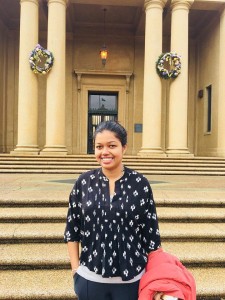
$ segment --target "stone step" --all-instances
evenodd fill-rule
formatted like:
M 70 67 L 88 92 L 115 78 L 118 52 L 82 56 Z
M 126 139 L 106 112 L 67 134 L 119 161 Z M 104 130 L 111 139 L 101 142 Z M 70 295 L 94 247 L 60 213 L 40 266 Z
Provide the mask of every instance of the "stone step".
M 181 207 L 167 207 L 163 206 L 165 207 L 158 207 L 157 209 L 157 213 L 159 218 L 159 222 L 165 222 L 169 221 L 176 222 L 206 222 L 204 221 L 211 222 L 224 222 L 225 220 L 225 208 L 199 207 L 193 207 L 195 208 L 189 207 L 185 208 Z
M 200 267 L 213 266 L 217 266 L 225 268 L 225 242 L 217 242 L 215 247 L 214 241 L 210 242 L 174 242 L 166 241 L 162 243 L 162 247 L 165 251 L 174 255 L 178 257 L 185 266 L 194 266 L 199 265 Z
M 79 163 L 75 162 L 74 163 L 62 162 L 56 163 L 46 162 L 46 165 L 42 162 L 36 161 L 38 162 L 23 162 L 25 163 L 17 162 L 19 163 L 0 164 L 0 168 L 3 172 L 4 169 L 10 169 L 8 170 L 16 169 L 20 170 L 27 169 L 33 170 L 46 169 L 52 170 L 56 169 L 65 170 L 75 170 L 73 169 L 82 170 L 88 170 L 98 168 L 99 164 L 93 162 L 92 164 L 83 162 Z M 200 164 L 194 163 L 149 163 L 145 162 L 143 163 L 132 163 L 126 164 L 127 167 L 138 170 L 138 169 L 145 170 L 152 170 L 156 169 L 161 170 L 164 168 L 168 168 L 170 170 L 179 170 L 183 169 L 188 171 L 189 170 L 195 170 L 220 171 L 218 170 L 225 171 L 225 164 L 210 164 L 204 163 Z
M 50 267 L 58 269 L 65 268 L 69 268 L 70 264 L 69 261 L 69 257 L 67 252 L 67 248 L 65 243 L 32 243 L 32 240 L 31 243 L 17 244 L 0 244 L 0 251 L 1 252 L 0 259 L 0 269 L 28 269 L 26 268 L 34 269 L 49 269 Z
M 68 199 L 70 191 L 70 187 L 72 190 L 73 183 L 75 182 L 75 178 L 70 180 L 61 180 L 61 182 L 66 182 L 71 184 L 69 189 L 64 198 L 60 197 L 56 194 L 53 199 L 52 193 L 47 196 L 49 196 L 47 199 L 46 195 L 41 195 L 37 198 L 35 194 L 24 194 L 23 193 L 21 197 L 18 192 L 15 197 L 9 196 L 6 194 L 0 194 L 0 207 L 14 207 L 12 208 L 25 206 L 28 207 L 59 207 L 68 207 Z M 155 200 L 157 207 L 157 212 L 160 206 L 167 207 L 220 207 L 225 207 L 225 193 L 221 188 L 221 193 L 222 197 L 211 196 L 211 198 L 207 198 L 203 196 L 193 197 L 197 195 L 192 191 L 187 194 L 185 191 L 185 193 L 180 192 L 181 196 L 176 190 L 176 194 L 172 198 L 167 195 L 167 198 L 161 198 L 161 196 L 157 194 L 157 190 L 154 191 Z M 153 188 L 153 184 L 151 183 L 151 184 Z
M 31 241 L 42 242 L 52 242 L 57 241 L 62 242 L 65 225 L 62 221 L 61 223 L 0 223 L 0 241 L 6 243 L 16 243 L 24 241 L 27 242 Z M 198 241 L 225 241 L 225 223 L 178 223 L 166 222 L 164 223 L 160 223 L 160 231 L 163 241 L 167 241 L 169 240 L 174 241 L 178 240 L 185 241 L 189 241 L 193 240 Z
M 8 208 L 3 207 L 1 208 L 0 213 L 0 223 L 3 222 L 9 222 L 7 223 L 14 222 L 32 222 L 30 223 L 37 222 L 52 222 L 50 223 L 61 221 L 65 223 L 66 222 L 67 210 L 68 210 L 67 206 L 63 207 L 6 207 Z
M 0 222 L 37 222 L 41 221 L 48 222 L 56 222 L 61 221 L 65 222 L 66 217 L 67 213 L 67 204 L 66 207 L 6 207 L 8 208 L 2 207 L 0 211 Z M 157 211 L 160 222 L 165 222 L 169 221 L 176 222 L 202 222 L 206 221 L 211 222 L 221 222 L 225 221 L 225 208 L 205 207 L 189 207 L 185 208 L 181 207 L 158 207 Z
M 136 172 L 137 171 L 144 174 L 145 175 L 191 175 L 214 176 L 225 176 L 225 169 L 222 170 L 218 168 L 210 169 L 204 168 L 200 169 L 198 168 L 186 169 L 182 167 L 179 168 L 181 169 L 174 168 L 170 168 L 160 167 L 150 168 L 150 167 L 145 169 L 143 168 L 136 168 Z M 35 168 L 37 169 L 31 168 L 10 168 L 8 167 L 4 169 L 0 168 L 0 173 L 5 174 L 77 174 L 79 175 L 93 168 L 94 167 L 77 169 L 75 168 L 67 169 L 63 168 L 61 169 L 57 167 L 51 169 L 49 168 Z
M 8 153 L 1 153 L 0 156 L 0 160 L 8 160 L 6 159 L 15 160 L 31 160 L 35 159 L 46 160 L 63 160 L 61 159 L 68 160 L 78 160 L 91 159 L 95 159 L 94 154 L 79 154 L 57 155 L 50 155 L 46 156 L 38 155 L 31 155 L 27 154 L 21 155 L 12 155 Z M 216 157 L 210 156 L 190 156 L 184 157 L 180 156 L 174 157 L 167 156 L 169 157 L 153 157 L 147 156 L 131 155 L 125 154 L 123 159 L 128 159 L 149 160 L 195 160 L 216 161 L 224 161 L 223 157 L 214 156 Z
M 225 279 L 225 268 L 204 268 L 198 267 L 200 268 L 189 268 L 189 270 L 195 278 L 197 290 L 197 296 L 203 300 L 211 299 L 210 298 L 210 297 L 216 300 L 222 300 L 225 296 L 225 283 L 224 285 Z
M 39 241 L 44 242 L 63 241 L 63 237 L 65 226 L 65 224 L 61 223 L 4 223 L 6 224 L 0 223 L 0 241 L 4 242 L 7 241 L 8 243 L 17 242 L 37 242 Z
M 34 159 L 32 160 L 0 160 L 0 167 L 5 168 L 10 166 L 14 167 L 18 166 L 24 166 L 28 167 L 33 166 L 42 166 L 47 167 L 58 166 L 75 167 L 73 166 L 80 167 L 85 166 L 94 168 L 99 166 L 95 159 L 91 160 L 86 160 L 81 161 L 71 160 L 46 160 Z M 178 166 L 201 167 L 210 167 L 225 168 L 225 161 L 206 161 L 181 160 L 183 161 L 177 160 L 152 160 L 154 161 L 146 160 L 130 160 L 124 159 L 124 164 L 128 166 L 140 166 L 144 167 L 153 166 Z
M 189 223 L 178 223 L 180 224 L 170 222 L 166 222 L 164 223 L 160 223 L 159 226 L 162 239 L 167 241 L 169 240 L 174 241 L 172 240 L 188 241 L 186 240 L 193 241 L 197 241 L 204 240 L 211 241 L 215 240 L 225 241 L 225 223 L 193 223 L 195 222 Z
M 33 157 L 15 157 L 8 155 L 0 155 L 0 172 L 8 174 L 16 173 L 27 174 L 25 173 L 44 174 L 79 174 L 91 169 L 98 167 L 98 164 L 93 155 L 74 156 L 52 157 L 35 156 Z M 168 158 L 142 158 L 138 156 L 124 156 L 124 164 L 131 168 L 132 168 L 147 175 L 154 174 L 181 174 L 186 175 L 190 174 L 201 175 L 225 175 L 225 159 L 223 158 Z
M 73 282 L 70 270 L 2 270 L 0 273 L 0 299 L 4 300 L 9 299 L 13 300 L 24 299 L 36 300 L 40 299 L 57 300 L 61 299 L 66 300 L 70 300 L 75 299 L 73 289 Z M 189 268 L 189 270 L 193 275 L 196 281 L 198 299 L 220 299 L 225 296 L 225 287 L 224 283 L 225 273 L 225 269 L 221 268 L 209 268 L 207 269 L 198 267 L 200 268 Z
M 48 269 L 53 268 L 55 269 L 70 268 L 69 257 L 68 258 L 67 248 L 65 243 L 27 243 L 23 244 L 0 244 L 0 269 Z M 211 242 L 163 242 L 162 246 L 164 250 L 178 257 L 185 266 L 198 266 L 204 267 L 214 266 L 225 267 L 225 242 L 216 242 L 216 252 L 215 249 L 215 244 Z
M 58 162 L 62 161 L 75 162 L 73 161 L 80 162 L 91 161 L 96 162 L 95 157 L 93 154 L 76 155 L 67 155 L 63 156 L 59 155 L 50 155 L 46 156 L 34 155 L 28 155 L 16 156 L 8 154 L 2 154 L 1 152 L 0 157 L 0 163 L 6 161 L 16 161 L 14 162 L 23 161 L 39 161 Z M 196 162 L 219 163 L 225 163 L 225 158 L 223 157 L 199 157 L 195 156 L 185 157 L 145 157 L 137 155 L 126 155 L 123 157 L 124 161 L 139 162 Z
M 72 300 L 76 299 L 74 295 L 73 288 L 73 281 L 70 270 L 0 270 L 0 299 L 3 300 L 9 299 L 14 300 L 22 299 L 31 300 L 37 300 L 41 299 L 50 300 Z
M 44 157 L 40 156 L 28 157 L 17 157 L 7 156 L 5 157 L 0 155 L 0 167 L 4 168 L 25 166 L 23 167 L 29 168 L 30 166 L 51 167 L 57 166 L 74 167 L 83 167 L 81 166 L 92 168 L 100 166 L 96 161 L 95 156 L 72 157 L 74 156 L 52 157 Z M 142 167 L 163 166 L 167 166 L 169 167 L 174 166 L 178 166 L 185 167 L 183 166 L 198 167 L 206 167 L 225 168 L 225 158 L 187 158 L 153 158 L 145 157 L 147 158 L 142 158 L 138 156 L 125 156 L 123 160 L 124 164 L 131 167 Z

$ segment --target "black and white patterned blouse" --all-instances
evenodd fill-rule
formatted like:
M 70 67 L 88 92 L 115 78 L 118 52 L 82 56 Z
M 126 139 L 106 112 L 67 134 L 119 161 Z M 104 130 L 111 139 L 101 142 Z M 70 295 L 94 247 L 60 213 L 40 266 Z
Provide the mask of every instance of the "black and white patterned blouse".
M 81 175 L 76 182 L 70 194 L 66 228 L 64 238 L 65 242 L 74 241 L 81 242 L 82 249 L 80 259 L 80 265 L 86 266 L 89 270 L 102 275 L 102 277 L 111 277 L 120 276 L 125 281 L 132 279 L 140 273 L 146 265 L 148 253 L 160 247 L 160 237 L 157 216 L 151 188 L 149 182 L 143 175 L 125 167 L 124 175 L 120 179 L 115 182 L 115 192 L 113 197 L 110 201 L 109 186 L 109 181 L 103 174 L 101 169 L 97 169 L 89 171 Z

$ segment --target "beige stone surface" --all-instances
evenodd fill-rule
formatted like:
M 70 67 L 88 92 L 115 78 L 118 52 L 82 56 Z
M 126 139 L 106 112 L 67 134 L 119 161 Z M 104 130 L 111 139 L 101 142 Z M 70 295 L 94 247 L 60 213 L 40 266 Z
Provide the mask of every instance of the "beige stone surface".
M 186 222 L 198 219 L 198 221 L 205 220 L 208 222 L 211 220 L 217 221 L 219 219 L 225 221 L 225 208 L 213 208 L 197 207 L 191 208 L 193 207 L 188 207 L 184 208 L 180 207 L 176 208 L 172 207 L 158 207 L 157 210 L 158 215 L 159 219 L 164 219 L 173 221 L 186 220 Z
M 49 240 L 55 240 L 55 239 L 63 241 L 63 237 L 65 225 L 62 223 L 0 223 L 0 240 L 3 239 L 12 239 L 16 240 L 25 239 L 31 240 L 36 239 L 45 239 L 46 243 Z
M 171 175 L 147 175 L 146 177 L 149 179 L 153 190 L 155 201 L 164 202 L 176 202 L 189 203 L 193 202 L 200 203 L 212 203 L 219 204 L 225 203 L 225 176 L 215 176 Z M 35 200 L 38 203 L 42 201 L 47 200 L 53 203 L 59 201 L 68 201 L 68 196 L 78 175 L 76 174 L 0 174 L 0 201 L 10 201 L 14 202 L 25 201 L 28 203 Z
M 162 238 L 173 239 L 177 238 L 194 239 L 208 239 L 225 238 L 225 223 L 170 223 L 166 222 L 168 223 L 159 223 L 160 232 L 162 237 Z
M 0 261 L 1 266 L 24 267 L 28 266 L 45 267 L 59 265 L 63 268 L 59 270 L 0 270 L 0 299 L 43 299 L 54 298 L 67 300 L 74 299 L 73 286 L 69 269 L 69 264 L 66 246 L 63 242 L 63 236 L 65 225 L 62 214 L 66 213 L 69 194 L 77 176 L 72 175 L 44 174 L 0 174 L 0 203 L 5 205 L 0 207 L 0 215 L 5 219 L 4 215 L 12 216 L 16 219 L 43 215 L 48 219 L 47 223 L 36 222 L 32 223 L 8 223 L 4 222 L 0 223 L 0 240 L 13 240 L 18 244 L 1 244 L 0 249 L 1 254 Z M 179 176 L 151 175 L 147 178 L 150 180 L 158 210 L 159 218 L 163 218 L 159 223 L 162 240 L 162 246 L 168 252 L 179 257 L 183 263 L 187 265 L 196 279 L 198 295 L 204 297 L 208 295 L 224 298 L 225 292 L 224 280 L 225 276 L 224 266 L 225 260 L 225 222 L 216 222 L 217 218 L 223 221 L 224 215 L 225 191 L 225 176 Z M 212 222 L 190 222 L 186 223 L 180 222 L 173 222 L 173 217 L 182 218 L 186 216 L 200 220 L 205 217 L 210 218 Z M 61 219 L 55 223 L 49 223 L 54 216 Z M 63 206 L 52 211 L 53 207 L 59 204 Z M 17 204 L 24 205 L 24 212 L 20 211 L 22 207 L 16 206 Z M 46 202 L 51 207 L 42 208 Z M 44 243 L 32 243 L 38 239 Z M 179 205 L 180 209 L 170 206 Z M 205 207 L 194 207 L 200 204 Z M 27 243 L 19 243 L 24 239 Z M 168 206 L 168 210 L 161 204 Z M 210 209 L 207 205 L 213 205 Z M 18 209 L 17 213 L 14 208 Z
M 53 204 L 59 200 L 63 200 L 67 201 L 70 192 L 77 176 L 78 175 L 49 174 L 0 174 L 0 199 L 4 200 L 4 201 L 8 200 L 10 204 L 15 201 L 19 202 L 20 200 L 29 202 L 34 200 L 38 203 L 45 200 L 51 201 Z
M 49 220 L 53 222 L 56 220 L 65 220 L 66 219 L 67 207 L 56 207 L 52 206 L 54 207 L 28 207 L 16 208 L 16 209 L 12 207 L 10 208 L 1 208 L 0 213 L 0 220 L 4 221 L 5 220 L 15 220 L 23 222 L 23 220 L 28 220 L 32 221 L 41 220 Z
M 30 270 L 18 271 L 14 270 L 12 271 L 0 271 L 0 299 L 38 299 L 52 299 L 60 297 L 60 299 L 75 299 L 73 288 L 73 283 L 70 270 Z
M 60 220 L 65 221 L 67 210 L 66 201 L 64 207 L 55 207 L 53 204 L 53 207 L 20 207 L 15 209 L 14 207 L 1 208 L 0 213 L 0 221 L 9 220 L 15 220 L 19 222 L 22 222 L 26 220 L 34 221 L 39 220 L 48 220 L 54 222 Z M 157 213 L 160 220 L 168 220 L 177 222 L 180 221 L 185 220 L 185 222 L 195 220 L 208 220 L 217 221 L 218 219 L 225 220 L 225 208 L 217 208 L 187 207 L 183 208 L 177 207 L 157 207 Z
M 225 238 L 225 223 L 174 223 L 170 222 L 164 223 L 163 222 L 159 224 L 160 230 L 161 235 L 163 239 L 185 238 L 186 239 L 208 239 Z M 0 222 L 0 239 L 4 239 L 8 238 L 15 239 L 31 239 L 31 240 L 36 238 L 50 240 L 59 239 L 63 240 L 63 236 L 65 225 L 64 223 L 28 223 L 30 224 L 22 223 L 9 223 L 1 224 Z
M 175 242 L 177 243 L 167 241 L 166 242 L 162 242 L 162 248 L 169 253 L 170 253 L 178 257 L 183 263 L 188 264 L 193 263 L 197 263 L 201 266 L 208 263 L 216 263 L 220 264 L 225 263 L 225 243 L 223 242 L 216 242 L 216 246 L 215 247 L 215 243 L 207 242 L 200 242 L 202 241 L 196 242 L 179 242 L 181 243 Z
M 17 271 L 0 271 L 0 289 L 2 292 L 0 295 L 0 299 L 5 299 L 6 295 L 10 299 L 48 299 L 52 297 L 60 296 L 60 299 L 73 299 L 74 295 L 72 288 L 73 284 L 70 271 L 68 270 L 53 270 Z M 196 280 L 198 295 L 203 296 L 207 295 L 220 297 L 225 295 L 225 287 L 224 282 L 225 274 L 224 269 L 218 268 L 212 268 L 208 269 L 200 268 L 195 269 L 188 269 L 193 275 Z M 25 281 L 27 285 L 23 285 Z M 41 275 L 42 280 L 39 279 Z M 216 289 L 216 295 L 214 294 Z
M 66 244 L 62 243 L 26 243 L 22 244 L 0 244 L 0 265 L 33 265 L 37 266 L 56 265 L 62 265 L 65 267 L 69 267 L 69 256 L 68 256 Z
M 225 269 L 223 268 L 206 268 L 208 269 L 202 268 L 198 268 L 194 269 L 189 269 L 189 270 L 193 275 L 196 281 L 196 284 L 198 296 L 207 296 L 205 297 L 211 296 L 218 297 L 219 300 L 221 295 L 224 299 L 225 293 L 225 283 L 224 285 L 225 279 Z
M 27 266 L 32 265 L 38 267 L 51 265 L 69 267 L 69 259 L 66 244 L 62 243 L 44 243 L 35 243 L 13 244 L 0 244 L 0 265 L 4 266 L 11 265 L 17 265 Z M 216 242 L 216 252 L 215 249 L 215 244 L 210 242 L 170 242 L 166 241 L 162 243 L 162 248 L 166 251 L 178 257 L 185 265 L 193 264 L 203 266 L 206 264 L 218 264 L 225 263 L 225 242 Z

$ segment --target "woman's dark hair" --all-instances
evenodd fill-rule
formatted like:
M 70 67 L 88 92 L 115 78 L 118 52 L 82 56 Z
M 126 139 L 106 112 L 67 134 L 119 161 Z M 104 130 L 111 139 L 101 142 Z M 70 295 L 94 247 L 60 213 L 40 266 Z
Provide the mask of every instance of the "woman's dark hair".
M 115 135 L 120 141 L 123 147 L 124 146 L 127 144 L 127 132 L 125 128 L 117 122 L 115 121 L 109 120 L 111 121 L 105 121 L 100 123 L 97 127 L 94 133 L 94 140 L 96 139 L 96 135 L 99 133 L 101 133 L 106 130 L 109 131 L 113 132 Z

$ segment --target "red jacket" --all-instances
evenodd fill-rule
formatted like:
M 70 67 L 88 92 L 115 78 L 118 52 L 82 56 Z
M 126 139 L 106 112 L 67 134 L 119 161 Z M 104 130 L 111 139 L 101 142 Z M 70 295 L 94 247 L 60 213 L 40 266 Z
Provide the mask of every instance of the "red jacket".
M 156 292 L 163 292 L 164 294 L 176 297 L 180 299 L 189 300 L 196 300 L 196 288 L 195 281 L 192 275 L 183 265 L 178 258 L 170 254 L 165 252 L 161 249 L 151 252 L 148 257 L 148 261 L 145 274 L 141 277 L 139 288 L 139 296 L 138 300 L 152 300 Z

